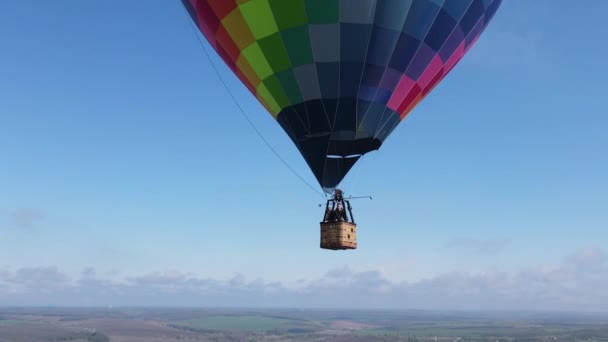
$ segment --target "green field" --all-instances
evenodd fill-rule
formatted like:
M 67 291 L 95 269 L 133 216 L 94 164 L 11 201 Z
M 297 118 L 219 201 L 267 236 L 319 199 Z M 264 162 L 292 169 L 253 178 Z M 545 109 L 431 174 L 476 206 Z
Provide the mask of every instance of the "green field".
M 14 320 L 10 320 L 10 319 L 8 320 L 0 320 L 0 326 L 9 326 L 17 324 L 23 323 L 23 321 Z
M 302 326 L 300 322 L 294 320 L 270 317 L 254 315 L 234 316 L 223 315 L 221 316 L 209 316 L 178 322 L 178 324 L 200 329 L 224 331 L 228 330 L 233 331 L 266 331 L 276 329 L 287 329 Z
M 482 325 L 449 324 L 439 324 L 435 325 L 414 325 L 406 327 L 401 326 L 385 327 L 374 329 L 365 329 L 354 332 L 355 335 L 364 336 L 389 336 L 400 337 L 415 336 L 425 338 L 436 337 L 451 340 L 455 338 L 482 339 L 480 340 L 488 339 L 504 341 L 529 340 L 547 341 L 552 340 L 556 336 L 566 337 L 568 341 L 586 341 L 584 340 L 596 341 L 595 338 L 599 338 L 604 341 L 608 329 L 604 326 L 593 326 L 589 327 L 579 326 L 550 326 L 523 324 L 503 325 L 486 324 Z
M 190 308 L 186 309 L 166 308 L 135 309 L 131 308 L 109 310 L 96 308 L 0 308 L 0 341 L 79 341 L 86 342 L 128 341 L 151 342 L 207 341 L 267 341 L 369 342 L 373 341 L 394 342 L 578 342 L 608 342 L 608 314 L 581 315 L 563 314 L 503 313 L 469 313 L 406 311 L 264 309 L 255 310 Z

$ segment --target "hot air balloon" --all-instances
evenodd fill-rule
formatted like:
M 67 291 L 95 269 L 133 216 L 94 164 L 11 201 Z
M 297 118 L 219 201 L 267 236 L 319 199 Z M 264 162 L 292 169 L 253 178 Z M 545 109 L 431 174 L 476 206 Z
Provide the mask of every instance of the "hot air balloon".
M 204 36 L 227 65 L 283 128 L 301 153 L 323 190 L 335 196 L 328 201 L 326 209 L 342 205 L 350 213 L 350 205 L 336 188 L 362 155 L 378 149 L 397 126 L 412 110 L 452 69 L 471 48 L 494 16 L 502 0 L 182 0 L 184 6 Z M 357 248 L 352 214 L 340 216 L 338 221 L 351 224 L 329 238 L 322 248 L 338 249 Z M 332 223 L 325 220 L 320 225 Z

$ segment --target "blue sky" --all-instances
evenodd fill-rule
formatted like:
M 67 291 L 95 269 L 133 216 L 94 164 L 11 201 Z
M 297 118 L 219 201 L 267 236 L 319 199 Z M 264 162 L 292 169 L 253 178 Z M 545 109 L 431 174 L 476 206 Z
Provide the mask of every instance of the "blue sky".
M 605 90 L 608 25 L 603 22 L 608 3 L 592 0 L 576 6 L 567 0 L 505 1 L 486 32 L 466 57 L 393 133 L 379 152 L 366 155 L 344 182 L 346 192 L 375 198 L 353 202 L 359 227 L 359 249 L 345 253 L 320 250 L 318 224 L 324 199 L 304 185 L 268 150 L 239 112 L 210 66 L 177 1 L 88 2 L 67 0 L 58 5 L 37 1 L 3 1 L 0 11 L 0 303 L 46 304 L 51 299 L 36 292 L 45 283 L 65 300 L 56 304 L 77 304 L 83 302 L 68 291 L 84 286 L 94 294 L 119 283 L 134 290 L 159 283 L 185 287 L 184 298 L 200 295 L 200 304 L 233 305 L 242 286 L 253 289 L 244 296 L 280 287 L 279 295 L 251 303 L 255 305 L 323 303 L 330 288 L 349 286 L 369 294 L 361 307 L 397 303 L 398 307 L 571 308 L 608 310 L 608 297 L 595 289 L 608 284 L 608 277 L 597 277 L 598 270 L 608 271 L 608 117 Z M 291 166 L 313 185 L 317 183 L 300 155 L 275 121 L 214 55 L 212 59 L 255 125 Z M 466 291 L 485 283 L 479 294 L 443 300 L 432 291 Z M 200 289 L 202 280 L 211 280 L 228 295 L 216 298 Z M 132 294 L 108 299 L 115 304 L 147 303 Z M 180 304 L 180 298 L 156 296 L 161 304 Z M 548 298 L 546 303 L 528 291 L 531 283 Z M 422 287 L 429 299 L 405 300 Z

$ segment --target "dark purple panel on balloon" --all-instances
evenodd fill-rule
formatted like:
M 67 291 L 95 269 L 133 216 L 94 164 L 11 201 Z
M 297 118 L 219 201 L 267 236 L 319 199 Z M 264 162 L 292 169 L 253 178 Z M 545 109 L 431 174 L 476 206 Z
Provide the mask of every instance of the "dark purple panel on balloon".
M 418 80 L 434 56 L 438 53 L 434 50 L 424 43 L 423 43 L 418 51 L 406 73 L 409 77 L 415 80 Z

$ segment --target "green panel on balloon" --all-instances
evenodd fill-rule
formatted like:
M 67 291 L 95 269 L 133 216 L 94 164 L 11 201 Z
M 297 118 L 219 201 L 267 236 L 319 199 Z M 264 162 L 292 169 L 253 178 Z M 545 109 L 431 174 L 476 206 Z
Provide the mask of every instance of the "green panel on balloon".
M 275 73 L 291 68 L 291 64 L 285 46 L 279 33 L 275 33 L 275 34 L 259 40 L 258 43 L 261 49 L 269 64 Z
M 308 0 L 306 3 L 306 7 L 308 16 L 308 20 L 310 24 L 326 24 L 337 23 L 339 22 L 340 6 L 339 0 Z
M 290 105 L 290 102 L 288 98 L 285 94 L 281 84 L 279 80 L 273 75 L 263 80 L 264 85 L 265 85 L 269 92 L 280 107 L 280 108 L 284 108 Z
M 253 34 L 256 39 L 264 38 L 278 31 L 270 5 L 268 0 L 252 0 L 239 6 L 241 11 Z
M 253 87 L 257 87 L 257 86 L 261 81 L 259 77 L 255 71 L 253 69 L 247 60 L 247 58 L 243 55 L 241 55 L 237 61 L 236 64 L 237 68 L 242 72 L 249 81 Z
M 260 83 L 260 84 L 257 89 L 257 95 L 259 96 L 266 101 L 266 102 L 270 107 L 269 109 L 273 115 L 274 116 L 276 116 L 280 110 L 280 107 L 268 89 L 264 84 L 265 83 Z
M 264 79 L 269 76 L 273 73 L 272 68 L 271 68 L 258 43 L 256 42 L 243 50 L 243 54 L 246 58 L 260 79 Z
M 305 0 L 270 0 L 270 5 L 274 14 L 274 18 L 279 29 L 279 30 L 283 30 L 307 24 L 308 20 L 306 13 Z
M 286 70 L 275 75 L 280 82 L 286 94 L 289 99 L 291 104 L 302 103 L 303 101 L 300 90 L 292 70 Z
M 293 67 L 313 63 L 313 58 L 308 27 L 306 26 L 302 26 L 300 27 L 283 31 L 281 33 L 285 47 L 287 51 Z

